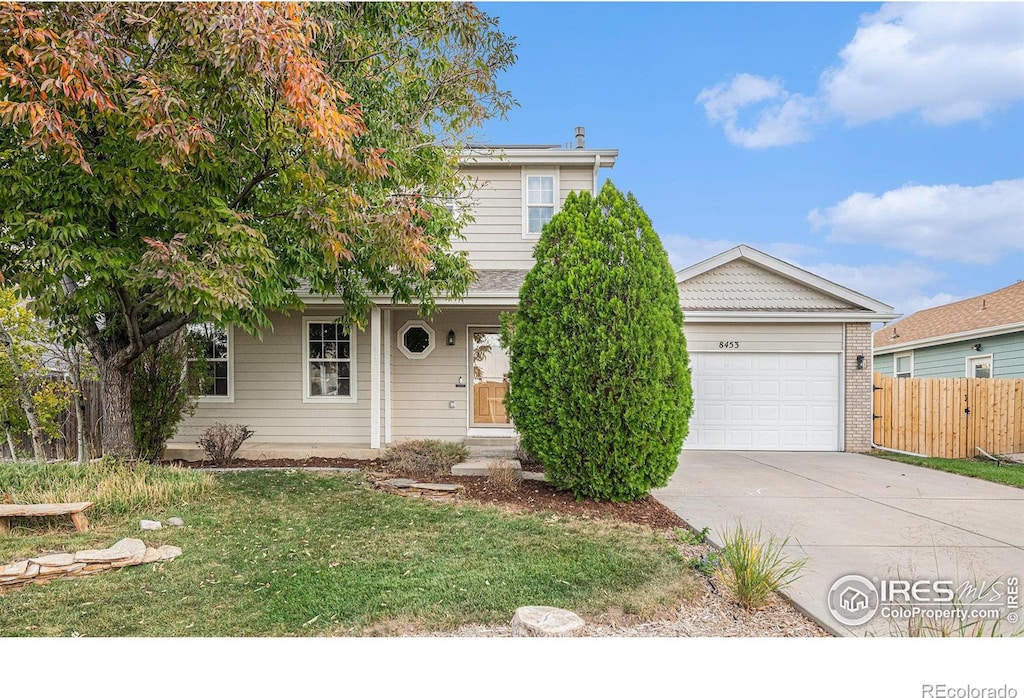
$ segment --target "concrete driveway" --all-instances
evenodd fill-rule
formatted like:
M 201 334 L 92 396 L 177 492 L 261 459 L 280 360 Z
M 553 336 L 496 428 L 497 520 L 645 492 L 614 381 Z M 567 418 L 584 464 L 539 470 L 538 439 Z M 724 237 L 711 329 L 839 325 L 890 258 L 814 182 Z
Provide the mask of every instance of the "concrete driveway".
M 967 582 L 980 586 L 1005 582 L 1011 575 L 1024 579 L 1024 490 L 859 454 L 833 453 L 732 452 L 690 451 L 681 453 L 679 466 L 668 486 L 653 494 L 697 530 L 709 526 L 713 543 L 722 544 L 721 533 L 741 521 L 745 529 L 757 526 L 782 538 L 790 537 L 789 555 L 810 558 L 803 574 L 786 592 L 793 602 L 838 635 L 869 635 L 906 634 L 905 625 L 877 614 L 870 622 L 856 627 L 840 624 L 828 609 L 829 588 L 842 576 L 857 574 L 871 580 L 953 580 L 957 586 Z M 1024 625 L 1002 622 L 999 632 L 1017 632 Z M 998 602 L 1005 608 L 1005 596 Z

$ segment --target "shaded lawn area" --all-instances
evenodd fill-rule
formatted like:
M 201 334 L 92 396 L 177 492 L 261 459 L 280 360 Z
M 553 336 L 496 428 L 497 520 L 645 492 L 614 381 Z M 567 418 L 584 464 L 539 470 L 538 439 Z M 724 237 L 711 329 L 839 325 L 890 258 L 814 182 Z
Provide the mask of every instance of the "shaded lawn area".
M 875 451 L 872 455 L 904 463 L 921 466 L 977 478 L 1024 489 L 1024 464 L 1000 464 L 993 461 L 970 460 L 935 458 L 925 458 Z
M 168 563 L 131 567 L 77 580 L 62 580 L 0 594 L 0 636 L 267 636 L 381 634 L 450 629 L 465 623 L 506 623 L 517 606 L 529 604 L 563 606 L 585 615 L 615 610 L 646 617 L 696 592 L 698 586 L 681 555 L 665 539 L 647 529 L 629 525 L 570 520 L 562 517 L 505 513 L 487 506 L 435 504 L 377 492 L 358 476 L 287 471 L 230 473 L 216 476 L 216 486 L 191 503 L 144 511 L 144 518 L 183 517 L 187 527 L 138 532 L 138 515 L 100 518 L 88 534 L 24 527 L 0 540 L 0 561 L 10 561 L 50 551 L 104 547 L 123 537 L 142 537 L 147 543 L 180 545 L 183 556 Z

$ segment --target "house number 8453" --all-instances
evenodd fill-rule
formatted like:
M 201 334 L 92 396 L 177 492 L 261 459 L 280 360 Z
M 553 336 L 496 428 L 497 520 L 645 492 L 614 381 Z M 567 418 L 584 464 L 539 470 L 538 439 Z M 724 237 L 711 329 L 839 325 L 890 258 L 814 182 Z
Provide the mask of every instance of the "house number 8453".
M 719 349 L 739 349 L 739 341 L 719 341 Z

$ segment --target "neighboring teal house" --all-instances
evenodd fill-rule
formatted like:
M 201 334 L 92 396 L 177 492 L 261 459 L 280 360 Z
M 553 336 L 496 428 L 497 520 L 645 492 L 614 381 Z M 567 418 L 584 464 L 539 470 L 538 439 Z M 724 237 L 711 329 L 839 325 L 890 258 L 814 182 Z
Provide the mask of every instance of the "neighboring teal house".
M 885 325 L 873 334 L 874 370 L 883 374 L 904 377 L 1024 378 L 1024 280 L 1010 286 L 979 296 L 918 312 Z

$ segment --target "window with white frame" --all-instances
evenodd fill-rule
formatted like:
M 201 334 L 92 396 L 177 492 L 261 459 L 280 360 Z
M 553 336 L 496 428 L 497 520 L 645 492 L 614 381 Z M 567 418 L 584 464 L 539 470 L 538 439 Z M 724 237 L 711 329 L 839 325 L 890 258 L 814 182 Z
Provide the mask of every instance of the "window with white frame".
M 894 361 L 894 374 L 896 378 L 910 378 L 913 374 L 913 353 L 895 354 Z
M 185 328 L 191 343 L 190 351 L 192 356 L 187 363 L 187 374 L 190 385 L 195 394 L 204 400 L 215 401 L 228 401 L 232 399 L 233 393 L 231 363 L 231 329 L 219 327 L 213 323 L 192 323 Z
M 966 376 L 969 378 L 992 378 L 993 356 L 990 354 L 981 356 L 973 356 L 967 358 L 967 371 Z
M 543 227 L 553 216 L 557 212 L 558 192 L 559 187 L 558 182 L 557 170 L 544 171 L 525 169 L 523 174 L 524 202 L 524 235 L 533 236 L 539 236 Z
M 355 343 L 350 334 L 340 325 L 328 319 L 305 319 L 303 336 L 304 352 L 303 372 L 304 386 L 304 401 L 328 401 L 355 402 Z

